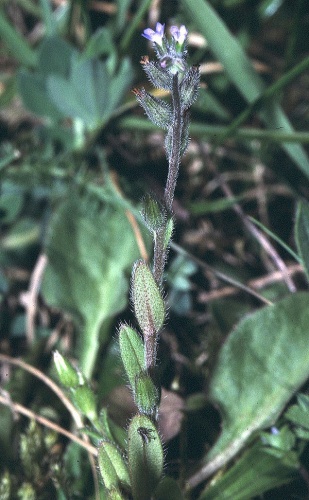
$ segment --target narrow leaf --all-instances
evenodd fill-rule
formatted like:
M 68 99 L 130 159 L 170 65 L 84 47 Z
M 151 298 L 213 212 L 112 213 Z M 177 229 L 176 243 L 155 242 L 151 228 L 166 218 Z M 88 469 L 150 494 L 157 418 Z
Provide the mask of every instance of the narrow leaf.
M 305 201 L 302 201 L 298 203 L 297 209 L 295 231 L 295 238 L 297 246 L 308 280 L 309 280 L 309 203 Z
M 120 325 L 119 336 L 119 342 L 121 357 L 132 389 L 134 389 L 136 377 L 145 370 L 144 353 L 144 347 L 143 342 L 141 338 L 136 331 L 127 325 Z
M 159 289 L 147 264 L 144 261 L 140 260 L 135 263 L 132 274 L 132 301 L 137 319 L 142 331 L 145 336 L 149 335 L 151 336 L 160 330 L 164 322 L 165 312 L 164 302 Z

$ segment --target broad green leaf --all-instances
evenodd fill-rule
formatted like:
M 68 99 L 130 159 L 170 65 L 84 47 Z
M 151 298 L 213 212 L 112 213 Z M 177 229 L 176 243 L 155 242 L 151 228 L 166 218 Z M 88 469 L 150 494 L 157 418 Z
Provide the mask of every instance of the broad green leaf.
M 94 106 L 92 102 L 90 109 L 85 104 L 79 92 L 72 86 L 71 82 L 64 79 L 56 75 L 50 75 L 47 80 L 47 87 L 48 95 L 63 116 L 70 117 L 74 119 L 81 119 L 89 129 L 94 128 L 96 124 L 95 117 L 92 113 L 91 110 Z
M 79 58 L 79 52 L 64 40 L 58 36 L 44 37 L 44 39 L 40 47 L 38 69 L 41 74 L 46 77 L 51 74 L 55 74 L 64 78 L 68 78 L 71 66 L 73 60 Z
M 218 361 L 210 386 L 210 398 L 218 404 L 222 414 L 222 432 L 214 446 L 206 457 L 201 477 L 206 478 L 221 467 L 237 454 L 254 432 L 273 424 L 293 394 L 309 376 L 308 326 L 309 322 L 309 293 L 300 292 L 289 296 L 274 305 L 266 307 L 244 318 L 228 337 L 219 354 Z M 196 478 L 191 478 L 191 485 L 195 484 Z
M 260 443 L 256 443 L 255 445 L 245 452 L 235 465 L 216 480 L 200 495 L 199 500 L 222 500 L 226 499 L 241 500 L 249 500 L 264 493 L 269 490 L 289 482 L 295 478 L 297 474 L 296 466 L 290 466 L 285 464 L 282 460 L 267 453 Z
M 138 251 L 132 229 L 123 211 L 110 206 L 97 207 L 92 200 L 85 196 L 80 198 L 75 194 L 70 194 L 66 200 L 60 205 L 52 219 L 46 245 L 46 249 L 49 261 L 43 283 L 43 293 L 47 303 L 72 313 L 79 327 L 79 352 L 81 368 L 88 377 L 92 372 L 99 341 L 99 331 L 103 323 L 112 318 L 125 307 L 127 302 L 128 280 L 125 273 L 128 271 L 137 255 Z M 109 334 L 106 330 L 105 336 Z M 106 338 L 100 341 L 105 342 Z
M 299 254 L 301 258 L 308 281 L 309 279 L 309 203 L 305 201 L 302 201 L 298 203 L 296 218 L 295 233 L 295 238 Z
M 204 0 L 182 0 L 182 3 L 197 27 L 205 37 L 213 53 L 223 65 L 230 79 L 249 103 L 258 99 L 265 89 L 264 83 L 253 67 L 238 41 L 230 32 L 208 1 Z M 288 132 L 294 130 L 280 107 L 275 101 L 266 103 L 260 114 L 267 127 L 274 129 L 281 128 Z M 302 147 L 297 144 L 284 143 L 283 146 L 286 152 L 304 173 L 309 177 L 309 161 Z
M 27 70 L 21 70 L 17 76 L 17 82 L 18 90 L 22 98 L 24 105 L 32 112 L 38 115 L 38 116 L 47 117 L 53 120 L 58 120 L 64 116 L 49 96 L 47 92 L 45 81 L 44 77 L 40 74 L 36 73 L 35 74 L 31 73 Z

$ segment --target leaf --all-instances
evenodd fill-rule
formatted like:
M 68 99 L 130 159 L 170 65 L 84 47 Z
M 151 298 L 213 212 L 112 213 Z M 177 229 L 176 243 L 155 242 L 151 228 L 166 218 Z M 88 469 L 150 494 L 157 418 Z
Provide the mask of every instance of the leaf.
M 52 219 L 46 244 L 46 249 L 49 261 L 43 283 L 43 294 L 47 303 L 72 313 L 75 320 L 79 327 L 79 352 L 81 367 L 88 377 L 93 369 L 99 340 L 98 338 L 101 325 L 123 309 L 127 302 L 128 280 L 125 273 L 129 269 L 137 255 L 138 251 L 131 227 L 123 211 L 107 205 L 100 208 L 90 199 L 85 196 L 80 199 L 74 192 L 59 206 Z M 107 333 L 105 331 L 105 337 L 100 340 L 104 343 Z
M 229 31 L 212 6 L 205 0 L 183 0 L 183 4 L 185 9 L 194 21 L 197 27 L 205 37 L 210 48 L 214 54 L 223 65 L 230 79 L 249 103 L 254 101 L 259 98 L 265 89 L 263 81 L 255 71 L 249 59 L 246 55 L 238 41 Z M 266 126 L 272 129 L 282 128 L 287 132 L 294 130 L 278 104 L 273 100 L 266 104 L 260 114 Z M 283 143 L 282 146 L 293 161 L 298 165 L 299 169 L 309 177 L 309 162 L 306 154 L 304 150 L 299 144 Z
M 105 27 L 97 29 L 91 37 L 88 42 L 82 56 L 88 58 L 98 57 L 102 55 L 106 56 L 111 54 L 115 51 L 115 47 L 113 43 L 111 34 L 111 30 Z
M 149 500 L 152 496 L 153 491 L 161 479 L 163 468 L 163 451 L 162 446 L 158 432 L 152 420 L 145 416 L 141 415 L 137 415 L 131 420 L 128 431 L 128 461 L 133 497 L 136 500 Z
M 79 58 L 79 52 L 64 40 L 58 36 L 44 37 L 44 39 L 40 47 L 38 68 L 40 73 L 45 77 L 49 76 L 51 74 L 55 74 L 64 78 L 68 78 L 71 66 L 73 60 Z
M 298 251 L 300 255 L 308 281 L 309 279 L 309 203 L 305 201 L 298 202 L 296 217 L 295 232 L 295 238 L 297 246 Z
M 199 500 L 221 500 L 225 499 L 244 500 L 249 500 L 264 493 L 269 490 L 289 482 L 297 476 L 296 467 L 286 465 L 282 460 L 267 453 L 260 443 L 256 443 L 255 445 L 245 452 L 235 465 L 224 474 L 218 477 L 218 479 L 214 482 L 200 495 Z
M 45 85 L 45 80 L 43 76 L 39 74 L 33 74 L 28 71 L 22 69 L 17 76 L 17 81 L 18 91 L 22 98 L 24 105 L 32 112 L 40 116 L 47 117 L 53 120 L 59 120 L 63 116 L 53 101 L 48 95 Z
M 309 321 L 309 294 L 301 292 L 289 296 L 272 306 L 266 307 L 244 318 L 228 337 L 219 354 L 218 363 L 211 382 L 210 391 L 210 398 L 219 405 L 222 415 L 222 432 L 217 442 L 206 457 L 207 463 L 200 472 L 200 477 L 206 478 L 221 467 L 237 454 L 255 431 L 272 425 L 296 390 L 302 385 L 309 375 L 308 327 Z M 190 479 L 191 485 L 195 485 L 198 478 L 194 477 Z

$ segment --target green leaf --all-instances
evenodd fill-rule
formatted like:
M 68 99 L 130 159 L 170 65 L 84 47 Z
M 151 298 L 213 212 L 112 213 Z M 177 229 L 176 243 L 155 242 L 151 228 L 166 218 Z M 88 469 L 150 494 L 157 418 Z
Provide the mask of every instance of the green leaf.
M 144 336 L 152 336 L 160 330 L 164 322 L 165 312 L 164 302 L 159 289 L 147 264 L 142 260 L 140 260 L 135 263 L 132 273 L 132 300 L 136 317 Z
M 260 97 L 265 88 L 263 81 L 254 69 L 249 59 L 246 55 L 238 41 L 230 32 L 208 1 L 204 0 L 183 0 L 183 6 L 195 23 L 197 27 L 205 37 L 210 48 L 214 54 L 223 65 L 230 79 L 249 103 L 253 102 Z M 272 129 L 281 128 L 288 132 L 294 130 L 278 104 L 274 100 L 266 103 L 260 114 L 266 126 Z M 298 165 L 299 169 L 309 177 L 309 162 L 303 148 L 297 144 L 284 143 L 282 146 L 293 161 Z
M 285 418 L 286 418 L 295 424 L 300 426 L 307 430 L 309 430 L 309 414 L 308 410 L 304 410 L 304 409 L 297 405 L 292 405 L 287 411 L 285 414 Z
M 69 76 L 72 62 L 79 57 L 79 52 L 59 36 L 45 37 L 40 47 L 38 70 L 43 77 L 47 77 L 51 74 L 55 74 L 64 78 L 68 78 Z
M 13 28 L 7 19 L 2 8 L 1 7 L 0 14 L 0 38 L 4 41 L 15 58 L 23 64 L 29 66 L 35 66 L 37 63 L 37 54 L 28 44 L 23 36 L 17 31 Z
M 127 301 L 128 281 L 125 274 L 138 254 L 138 249 L 129 223 L 123 211 L 109 205 L 100 207 L 90 198 L 86 196 L 80 198 L 74 193 L 68 196 L 60 205 L 52 219 L 46 244 L 46 249 L 49 261 L 44 278 L 42 288 L 43 294 L 47 303 L 72 313 L 79 329 L 79 346 L 80 366 L 84 374 L 89 377 L 93 368 L 99 344 L 99 338 L 100 328 L 105 325 L 105 329 L 101 333 L 100 343 L 105 343 L 109 334 L 108 324 L 111 318 L 125 307 Z
M 157 487 L 155 491 L 155 500 L 184 500 L 184 497 L 178 484 L 176 480 L 173 478 L 166 476 L 160 482 Z
M 134 399 L 140 413 L 151 417 L 156 419 L 157 413 L 157 407 L 159 403 L 159 398 L 158 391 L 149 375 L 146 373 L 140 373 L 136 378 L 134 386 Z
M 24 105 L 32 112 L 43 117 L 48 117 L 53 120 L 57 120 L 62 119 L 63 115 L 52 100 L 48 95 L 45 84 L 45 80 L 43 76 L 39 74 L 33 74 L 26 70 L 21 70 L 17 76 L 17 82 L 18 90 L 22 98 Z
M 129 427 L 128 436 L 128 458 L 129 470 L 131 481 L 132 491 L 134 500 L 149 500 L 152 496 L 154 490 L 161 478 L 163 469 L 163 450 L 159 435 L 153 422 L 147 416 L 137 415 L 132 420 Z
M 110 55 L 115 51 L 115 47 L 112 40 L 111 32 L 108 28 L 104 27 L 95 31 L 95 32 L 90 38 L 82 55 L 83 58 L 89 58 L 98 57 L 104 55 Z
M 261 443 L 257 443 L 245 452 L 232 468 L 219 477 L 200 495 L 199 500 L 222 500 L 226 499 L 241 500 L 249 500 L 260 495 L 269 490 L 289 482 L 295 478 L 297 474 L 296 468 L 285 464 L 278 458 L 268 454 L 261 445 Z
M 134 391 L 136 377 L 145 370 L 144 350 L 144 346 L 143 342 L 141 338 L 136 331 L 127 325 L 121 325 L 119 331 L 119 342 L 121 357 L 131 386 Z
M 296 220 L 295 229 L 295 238 L 297 246 L 298 251 L 302 261 L 308 280 L 309 280 L 309 203 L 305 201 L 300 201 L 297 206 Z
M 219 405 L 222 415 L 222 432 L 218 440 L 207 456 L 200 477 L 206 478 L 221 467 L 237 454 L 254 432 L 273 424 L 295 391 L 302 385 L 309 375 L 308 327 L 309 321 L 309 293 L 295 293 L 272 306 L 268 306 L 244 318 L 228 337 L 219 354 L 218 361 L 210 386 L 210 397 Z M 191 486 L 196 484 L 197 476 L 190 479 Z
M 123 458 L 120 452 L 116 446 L 111 442 L 104 441 L 100 443 L 98 450 L 98 462 L 99 468 L 104 484 L 107 489 L 116 488 L 123 486 L 129 488 L 130 482 L 128 470 Z

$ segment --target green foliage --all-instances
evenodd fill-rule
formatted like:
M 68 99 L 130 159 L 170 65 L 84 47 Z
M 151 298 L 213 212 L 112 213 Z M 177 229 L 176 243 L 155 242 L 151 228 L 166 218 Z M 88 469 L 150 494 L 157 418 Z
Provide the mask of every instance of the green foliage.
M 163 300 L 160 291 L 148 266 L 144 261 L 140 260 L 135 263 L 132 274 L 132 300 L 137 320 L 143 333 L 144 337 L 153 336 L 160 330 L 163 324 L 165 315 L 165 309 Z
M 305 270 L 307 275 L 307 279 L 309 280 L 309 205 L 307 201 L 302 201 L 298 203 L 296 218 L 295 231 L 295 238 L 298 250 L 300 256 Z
M 105 125 L 121 101 L 132 80 L 132 69 L 128 59 L 124 59 L 120 64 L 116 72 L 111 64 L 115 58 L 114 48 L 109 37 L 109 32 L 105 30 L 103 36 L 100 32 L 88 44 L 85 54 L 81 54 L 64 40 L 56 35 L 45 38 L 39 49 L 38 64 L 33 72 L 25 68 L 20 71 L 18 77 L 18 88 L 25 105 L 34 113 L 49 119 L 53 122 L 69 118 L 82 130 L 93 131 Z M 105 61 L 101 61 L 93 55 L 106 51 L 110 58 Z M 107 39 L 109 43 L 102 51 L 101 46 Z
M 80 331 L 79 351 L 80 361 L 80 367 L 87 377 L 91 375 L 100 343 L 105 343 L 108 339 L 108 330 L 103 330 L 100 337 L 100 330 L 113 316 L 124 308 L 127 302 L 128 283 L 125 273 L 139 253 L 132 233 L 132 229 L 123 211 L 115 209 L 108 205 L 101 207 L 86 197 L 81 200 L 76 194 L 72 194 L 69 198 L 61 203 L 55 213 L 51 222 L 46 247 L 49 263 L 44 278 L 42 291 L 46 301 L 50 304 L 61 308 L 73 314 Z
M 285 464 L 284 461 L 267 453 L 261 443 L 257 443 L 251 446 L 227 472 L 213 481 L 209 487 L 199 496 L 199 500 L 220 500 L 232 498 L 236 500 L 249 500 L 264 493 L 269 490 L 289 482 L 296 477 L 296 463 L 294 466 Z
M 129 474 L 126 465 L 120 452 L 112 443 L 102 441 L 98 448 L 98 463 L 101 475 L 105 485 L 108 490 L 114 489 L 118 489 L 120 487 L 126 487 L 127 489 L 130 487 L 130 483 Z
M 163 451 L 161 441 L 156 428 L 152 421 L 148 417 L 140 415 L 136 415 L 132 420 L 129 426 L 128 435 L 128 461 L 132 490 L 134 499 L 139 500 L 148 500 L 151 496 L 162 475 L 163 467 Z
M 135 385 L 136 377 L 145 370 L 144 347 L 143 342 L 141 338 L 135 330 L 126 325 L 121 325 L 119 331 L 119 342 L 121 357 L 131 386 L 134 390 Z
M 152 1 L 84 2 L 74 0 L 57 5 L 49 0 L 16 0 L 13 11 L 9 1 L 1 3 L 0 122 L 0 361 L 1 365 L 0 422 L 0 499 L 46 499 L 129 500 L 248 499 L 259 497 L 307 498 L 307 488 L 300 472 L 308 469 L 309 429 L 308 287 L 309 271 L 309 165 L 304 145 L 309 144 L 307 101 L 309 50 L 306 21 L 308 12 L 307 1 L 180 0 L 173 10 L 167 1 L 159 3 L 157 12 L 148 11 Z M 153 14 L 164 23 L 168 41 L 170 25 L 186 25 L 189 31 L 188 48 L 179 60 L 175 43 L 173 56 L 153 63 L 152 47 L 139 35 Z M 179 158 L 187 149 L 176 193 L 167 200 L 162 184 L 167 172 L 164 149 L 177 177 Z M 143 248 L 145 232 L 139 233 L 139 223 L 146 225 L 154 242 L 154 257 Z M 134 78 L 135 94 L 151 121 L 144 119 L 133 98 L 122 106 Z M 252 225 L 247 239 L 248 217 L 262 232 L 267 244 L 261 248 Z M 134 318 L 128 302 L 129 276 L 134 261 L 131 294 Z M 172 245 L 172 258 L 165 271 L 172 233 L 179 245 Z M 34 367 L 31 375 L 25 365 L 13 368 L 23 358 Z M 61 387 L 55 388 L 47 377 L 57 374 Z M 59 425 L 59 434 L 48 430 L 49 421 Z M 48 257 L 47 269 L 40 268 L 43 253 Z M 188 109 L 191 105 L 190 145 Z M 266 298 L 274 304 L 260 308 Z M 142 61 L 144 74 L 137 63 L 142 53 Z M 41 421 L 27 420 L 27 414 Z M 182 72 L 175 78 L 175 68 Z
M 218 59 L 223 65 L 231 80 L 249 103 L 259 98 L 265 89 L 263 82 L 256 72 L 236 38 L 232 35 L 209 2 L 204 0 L 183 0 L 183 4 L 189 15 L 206 39 L 210 46 L 212 51 Z M 289 121 L 275 100 L 265 103 L 264 109 L 259 113 L 268 128 L 282 128 L 287 131 L 294 131 Z M 309 161 L 304 151 L 300 145 L 293 145 L 286 142 L 283 147 L 301 171 L 303 171 L 308 178 L 309 176 Z
M 293 394 L 309 376 L 309 360 L 307 346 L 307 327 L 309 319 L 309 297 L 307 293 L 294 294 L 243 319 L 230 335 L 221 350 L 216 369 L 211 382 L 211 396 L 219 405 L 222 411 L 223 423 L 222 433 L 207 457 L 208 466 L 216 461 L 221 466 L 233 457 L 244 445 L 253 433 L 274 423 Z

